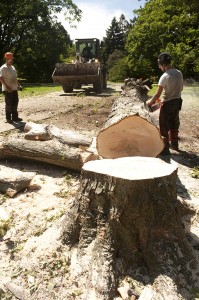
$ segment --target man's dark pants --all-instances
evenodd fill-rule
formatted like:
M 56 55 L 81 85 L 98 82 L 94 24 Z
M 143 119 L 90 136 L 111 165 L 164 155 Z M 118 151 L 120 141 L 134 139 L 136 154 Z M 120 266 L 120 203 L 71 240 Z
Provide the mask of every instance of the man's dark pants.
M 160 109 L 159 122 L 160 132 L 162 136 L 165 143 L 165 147 L 169 149 L 170 145 L 169 142 L 171 142 L 171 145 L 176 146 L 174 147 L 178 148 L 178 135 L 180 123 L 179 116 L 179 112 L 181 108 L 182 104 L 182 100 L 183 99 L 179 98 L 177 99 L 173 99 L 167 102 L 164 102 Z
M 18 117 L 18 104 L 19 102 L 18 93 L 17 91 L 14 91 L 10 92 L 4 92 L 5 98 L 5 106 L 6 120 L 9 121 L 16 120 Z

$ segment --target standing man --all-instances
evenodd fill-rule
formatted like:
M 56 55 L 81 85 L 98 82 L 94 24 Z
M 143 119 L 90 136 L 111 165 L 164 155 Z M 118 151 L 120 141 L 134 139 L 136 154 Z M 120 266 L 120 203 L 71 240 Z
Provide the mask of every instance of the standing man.
M 180 122 L 179 117 L 179 111 L 181 110 L 182 102 L 181 96 L 181 92 L 183 88 L 183 76 L 181 72 L 173 67 L 171 63 L 172 58 L 170 54 L 166 52 L 164 52 L 159 55 L 158 59 L 158 63 L 159 67 L 164 73 L 160 78 L 158 83 L 158 87 L 156 92 L 151 99 L 149 99 L 146 103 L 149 107 L 155 103 L 159 98 L 163 92 L 160 109 L 159 120 L 159 124 L 160 132 L 164 141 L 165 146 L 161 154 L 164 155 L 170 155 L 170 147 L 175 150 L 178 150 L 178 134 Z
M 13 60 L 14 58 L 12 53 L 11 52 L 7 52 L 4 57 L 6 61 L 6 63 L 0 67 L 0 80 L 2 84 L 2 91 L 5 96 L 5 106 L 6 122 L 12 124 L 14 120 L 15 121 L 22 121 L 22 119 L 18 117 L 18 110 L 17 112 L 19 99 L 18 96 L 18 90 L 22 88 L 21 87 L 17 79 L 17 73 L 15 68 L 13 65 Z

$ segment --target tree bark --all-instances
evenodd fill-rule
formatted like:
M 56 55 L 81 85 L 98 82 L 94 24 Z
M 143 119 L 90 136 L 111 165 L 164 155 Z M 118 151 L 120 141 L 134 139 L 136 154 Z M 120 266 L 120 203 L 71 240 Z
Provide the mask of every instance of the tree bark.
M 77 132 L 72 131 L 68 130 L 62 130 L 51 124 L 50 125 L 42 124 L 38 124 L 31 122 L 27 122 L 24 128 L 25 133 L 26 131 L 25 138 L 25 139 L 32 140 L 37 140 L 44 141 L 54 139 L 62 143 L 63 144 L 67 144 L 76 147 L 85 146 L 83 147 L 87 147 L 91 144 L 92 139 L 85 136 Z
M 164 143 L 161 137 L 158 127 L 154 124 L 150 114 L 145 107 L 145 102 L 147 98 L 147 89 L 142 85 L 136 84 L 134 85 L 124 85 L 124 93 L 113 103 L 112 109 L 106 121 L 104 126 L 97 136 L 97 150 L 100 156 L 104 158 L 115 158 L 131 156 L 140 156 L 155 157 L 160 154 L 164 147 Z M 132 83 L 129 80 L 128 83 Z
M 192 271 L 195 266 L 194 255 L 185 235 L 181 221 L 176 211 L 176 182 L 177 168 L 156 158 L 136 157 L 128 157 L 126 158 L 97 160 L 86 163 L 82 168 L 81 187 L 73 209 L 67 216 L 67 223 L 64 230 L 64 242 L 70 245 L 72 253 L 71 279 L 75 281 L 78 277 L 79 288 L 83 291 L 82 299 L 110 300 L 116 298 L 119 281 L 129 276 L 145 284 L 151 283 L 156 295 L 153 299 L 167 299 L 168 294 L 173 299 L 189 298 L 193 285 Z
M 85 162 L 96 158 L 94 154 L 84 151 L 79 148 L 74 147 L 67 145 L 61 143 L 56 140 L 40 141 L 41 142 L 22 139 L 18 138 L 8 138 L 3 141 L 0 146 L 0 159 L 9 158 L 27 159 L 30 160 L 43 162 L 63 167 L 80 172 L 82 167 Z
M 13 197 L 19 192 L 23 190 L 24 190 L 30 186 L 31 182 L 36 174 L 35 172 L 23 172 L 9 168 L 4 166 L 5 167 L 1 167 L 0 174 L 0 192 L 4 193 L 10 197 L 12 198 Z

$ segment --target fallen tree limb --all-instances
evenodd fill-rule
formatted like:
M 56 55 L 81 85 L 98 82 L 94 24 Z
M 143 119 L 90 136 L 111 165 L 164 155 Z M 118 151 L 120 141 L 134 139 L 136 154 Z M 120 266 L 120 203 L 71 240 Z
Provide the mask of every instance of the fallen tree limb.
M 91 144 L 92 139 L 85 136 L 77 132 L 72 131 L 68 130 L 62 130 L 51 124 L 50 125 L 42 124 L 38 124 L 31 122 L 27 122 L 24 128 L 25 133 L 26 131 L 25 138 L 25 139 L 32 140 L 44 141 L 48 140 L 55 139 L 62 143 L 63 144 L 67 144 L 76 147 L 83 146 L 87 147 Z

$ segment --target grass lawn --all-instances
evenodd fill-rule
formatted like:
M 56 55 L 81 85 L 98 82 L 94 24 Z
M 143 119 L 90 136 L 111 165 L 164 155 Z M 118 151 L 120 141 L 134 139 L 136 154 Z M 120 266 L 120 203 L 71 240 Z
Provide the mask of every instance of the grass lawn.
M 24 85 L 23 87 L 23 91 L 19 91 L 19 99 L 26 98 L 24 97 L 36 96 L 45 94 L 57 91 L 61 91 L 62 89 L 61 85 L 47 84 L 45 85 Z M 0 94 L 0 102 L 3 101 L 4 101 L 4 96 L 1 92 Z

